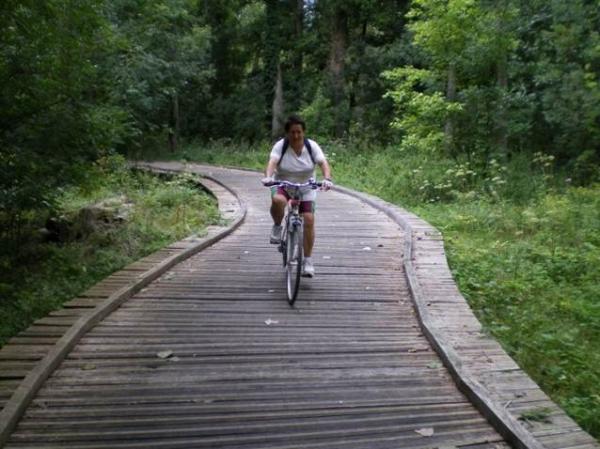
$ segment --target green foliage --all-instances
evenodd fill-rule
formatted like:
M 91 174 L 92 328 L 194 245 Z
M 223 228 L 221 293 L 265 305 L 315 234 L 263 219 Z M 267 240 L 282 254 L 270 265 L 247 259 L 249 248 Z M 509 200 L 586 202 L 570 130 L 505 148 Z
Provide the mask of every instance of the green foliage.
M 550 193 L 525 205 L 517 205 L 506 202 L 492 204 L 487 201 L 461 202 L 441 208 L 424 206 L 416 210 L 444 232 L 451 267 L 461 289 L 484 324 L 528 373 L 587 430 L 596 435 L 600 433 L 600 402 L 598 398 L 600 360 L 595 349 L 600 343 L 600 314 L 597 282 L 600 277 L 600 185 L 592 188 L 568 188 L 564 194 Z
M 384 77 L 394 85 L 394 89 L 385 94 L 392 99 L 399 113 L 399 117 L 391 123 L 392 126 L 403 131 L 404 135 L 401 144 L 402 150 L 433 154 L 444 152 L 444 124 L 450 116 L 455 115 L 462 110 L 462 105 L 455 102 L 447 101 L 440 92 L 430 88 L 439 84 L 434 75 L 431 71 L 409 67 L 402 67 L 383 73 Z M 425 92 L 417 91 L 416 86 L 422 87 Z
M 111 3 L 108 13 L 114 26 L 116 47 L 106 67 L 115 81 L 113 92 L 116 101 L 127 107 L 132 124 L 137 131 L 133 136 L 139 141 L 128 140 L 128 144 L 142 145 L 138 138 L 162 137 L 166 140 L 166 131 L 172 131 L 174 102 L 181 96 L 184 104 L 191 100 L 198 102 L 207 101 L 208 89 L 204 86 L 214 75 L 209 58 L 211 33 L 208 27 L 202 25 L 198 18 L 192 14 L 193 2 L 186 0 L 170 1 L 120 0 Z
M 311 135 L 318 136 L 327 136 L 332 134 L 335 125 L 333 117 L 333 111 L 331 101 L 326 97 L 320 88 L 316 93 L 310 104 L 308 104 L 300 111 L 301 115 L 306 122 L 308 127 L 311 131 Z
M 447 2 L 442 2 L 435 0 L 415 0 L 407 17 L 412 20 L 411 29 L 414 34 L 414 40 L 417 45 L 427 49 L 433 58 L 434 63 L 438 61 L 443 69 L 452 62 L 456 63 L 462 56 L 466 56 L 465 51 L 472 39 L 476 39 L 478 26 L 481 13 L 475 0 L 454 0 Z
M 391 85 L 388 94 L 397 106 L 394 124 L 404 130 L 404 144 L 417 149 L 438 149 L 444 147 L 453 155 L 468 155 L 487 162 L 491 157 L 509 158 L 515 152 L 543 152 L 556 156 L 558 161 L 577 167 L 575 178 L 578 183 L 589 183 L 597 180 L 600 142 L 600 87 L 598 83 L 600 52 L 598 27 L 600 20 L 597 5 L 582 1 L 567 2 L 551 1 L 518 2 L 514 0 L 495 2 L 416 0 L 408 14 L 414 43 L 422 52 L 418 70 L 404 66 L 386 73 Z M 444 98 L 457 104 L 451 114 L 444 110 Z
M 106 85 L 97 64 L 105 52 L 104 38 L 109 32 L 108 26 L 101 13 L 102 1 L 51 0 L 47 2 L 25 1 L 3 1 L 0 11 L 2 25 L 0 35 L 0 102 L 3 106 L 0 117 L 0 250 L 12 253 L 19 252 L 27 222 L 50 208 L 61 187 L 78 181 L 81 167 L 95 158 L 98 152 L 113 147 L 126 132 L 120 108 L 103 102 L 108 99 L 103 90 Z
M 527 87 L 536 93 L 536 103 L 543 116 L 543 123 L 536 123 L 534 138 L 550 147 L 552 153 L 562 159 L 572 159 L 584 151 L 594 149 L 597 154 L 600 142 L 600 89 L 598 82 L 598 74 L 600 70 L 600 14 L 596 3 L 579 0 L 566 3 L 554 0 L 548 2 L 538 1 L 532 2 L 523 9 L 539 19 L 524 26 L 521 47 L 525 57 L 520 61 L 524 76 L 531 81 Z M 546 138 L 545 133 L 550 133 L 552 140 Z M 535 52 L 536 57 L 530 57 Z
M 218 222 L 219 216 L 214 199 L 196 188 L 187 176 L 181 176 L 165 181 L 144 173 L 132 173 L 127 169 L 123 158 L 111 156 L 100 159 L 86 175 L 86 181 L 82 186 L 66 189 L 58 199 L 58 208 L 56 213 L 70 219 L 76 217 L 82 207 L 105 200 L 120 206 L 126 205 L 132 209 L 125 223 L 98 227 L 83 238 L 70 240 L 62 243 L 41 243 L 31 235 L 19 261 L 2 257 L 3 268 L 0 279 L 0 345 L 39 318 L 58 308 L 65 301 L 72 298 L 118 269 L 172 242 L 193 234 L 202 235 L 206 226 Z

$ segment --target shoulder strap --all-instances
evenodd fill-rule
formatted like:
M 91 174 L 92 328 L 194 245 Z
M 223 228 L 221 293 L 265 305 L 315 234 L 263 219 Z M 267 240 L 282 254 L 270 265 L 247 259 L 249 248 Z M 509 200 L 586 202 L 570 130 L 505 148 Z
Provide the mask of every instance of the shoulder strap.
M 304 140 L 305 147 L 306 146 L 311 159 L 313 163 L 314 165 L 315 163 L 315 161 L 310 143 L 308 139 L 306 137 Z
M 283 145 L 281 154 L 278 165 L 280 164 L 282 159 L 286 152 L 289 146 L 289 140 L 286 138 L 284 138 L 283 141 Z
M 313 155 L 312 148 L 308 139 L 306 137 L 304 140 L 304 144 L 306 147 L 313 164 L 315 164 L 314 156 Z M 289 141 L 286 137 L 283 141 L 283 145 L 280 159 L 278 165 L 280 164 L 283 157 L 289 146 Z

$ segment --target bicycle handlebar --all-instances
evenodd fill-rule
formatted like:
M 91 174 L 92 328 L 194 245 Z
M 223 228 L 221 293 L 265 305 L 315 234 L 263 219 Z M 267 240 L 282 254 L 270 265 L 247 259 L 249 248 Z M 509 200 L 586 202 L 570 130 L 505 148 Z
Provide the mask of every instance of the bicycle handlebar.
M 287 181 L 284 180 L 280 181 L 274 181 L 269 183 L 265 183 L 264 186 L 267 187 L 277 186 L 286 187 L 296 188 L 311 187 L 312 189 L 316 189 L 322 186 L 322 182 L 315 182 L 314 180 L 310 180 L 305 183 L 294 183 Z

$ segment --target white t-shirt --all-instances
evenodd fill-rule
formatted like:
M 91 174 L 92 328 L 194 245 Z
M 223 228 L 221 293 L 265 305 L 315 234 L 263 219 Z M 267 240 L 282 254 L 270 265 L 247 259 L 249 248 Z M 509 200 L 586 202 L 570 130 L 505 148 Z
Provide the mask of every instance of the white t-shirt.
M 281 156 L 284 140 L 280 139 L 273 147 L 270 155 L 270 159 L 276 159 L 279 163 L 274 176 L 276 180 L 286 180 L 291 182 L 300 183 L 306 182 L 310 177 L 315 178 L 315 166 L 325 161 L 324 153 L 318 144 L 312 140 L 309 140 L 315 164 L 312 160 L 305 144 L 299 157 L 290 145 L 281 160 Z
M 325 160 L 325 156 L 322 150 L 318 144 L 312 140 L 309 140 L 313 157 L 315 162 L 313 162 L 305 144 L 299 157 L 290 145 L 281 159 L 281 155 L 284 143 L 284 139 L 280 139 L 273 147 L 269 158 L 277 160 L 279 164 L 274 174 L 276 180 L 285 180 L 296 183 L 302 183 L 306 182 L 311 178 L 315 178 L 315 166 Z M 301 199 L 304 201 L 314 201 L 316 198 L 316 190 L 308 188 L 301 191 Z

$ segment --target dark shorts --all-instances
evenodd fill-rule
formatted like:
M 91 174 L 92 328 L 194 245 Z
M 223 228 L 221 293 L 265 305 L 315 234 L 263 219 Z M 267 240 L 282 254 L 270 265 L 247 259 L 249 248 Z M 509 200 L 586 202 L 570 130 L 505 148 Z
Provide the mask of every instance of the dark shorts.
M 299 212 L 302 213 L 314 213 L 316 209 L 316 201 L 300 201 Z M 275 194 L 279 194 L 285 197 L 289 201 L 291 198 L 287 191 L 282 187 L 272 187 L 271 190 L 271 196 L 272 198 Z

